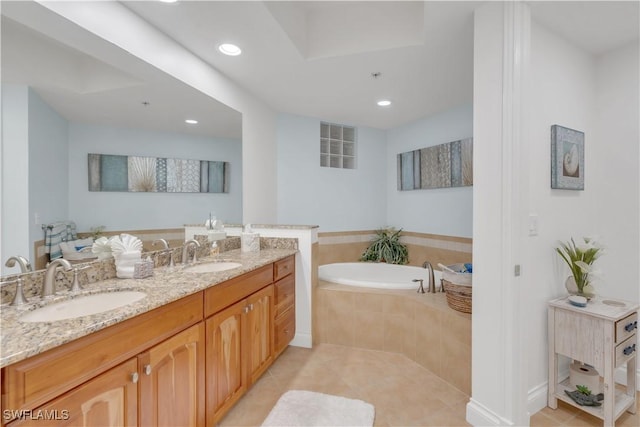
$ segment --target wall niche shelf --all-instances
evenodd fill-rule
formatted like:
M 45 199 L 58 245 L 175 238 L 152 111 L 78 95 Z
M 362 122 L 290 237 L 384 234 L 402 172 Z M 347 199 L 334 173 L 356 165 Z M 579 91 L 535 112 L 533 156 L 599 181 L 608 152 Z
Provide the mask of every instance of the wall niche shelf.
M 356 165 L 356 128 L 343 125 L 321 122 L 320 127 L 320 166 L 325 167 L 349 169 L 355 169 Z

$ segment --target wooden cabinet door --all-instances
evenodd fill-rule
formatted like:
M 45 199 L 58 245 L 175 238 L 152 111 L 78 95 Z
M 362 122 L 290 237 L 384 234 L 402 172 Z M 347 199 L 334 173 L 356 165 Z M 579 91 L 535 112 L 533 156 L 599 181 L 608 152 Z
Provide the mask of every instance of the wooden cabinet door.
M 207 406 L 207 425 L 214 425 L 239 398 L 243 395 L 247 388 L 246 358 L 243 354 L 248 346 L 245 331 L 246 325 L 247 300 L 244 299 L 219 312 L 206 320 L 206 346 Z
M 119 365 L 55 399 L 39 408 L 28 412 L 23 412 L 18 419 L 7 425 L 11 427 L 40 426 L 106 427 L 137 426 L 138 408 L 137 360 L 134 358 Z
M 273 335 L 274 285 L 270 285 L 246 298 L 248 310 L 247 315 L 248 353 L 248 372 L 250 384 L 254 383 L 270 365 L 273 359 L 273 349 L 274 342 Z
M 184 426 L 195 427 L 204 426 L 205 421 L 204 388 L 204 326 L 201 322 L 155 346 L 138 357 L 138 363 L 140 371 L 140 420 L 142 426 Z

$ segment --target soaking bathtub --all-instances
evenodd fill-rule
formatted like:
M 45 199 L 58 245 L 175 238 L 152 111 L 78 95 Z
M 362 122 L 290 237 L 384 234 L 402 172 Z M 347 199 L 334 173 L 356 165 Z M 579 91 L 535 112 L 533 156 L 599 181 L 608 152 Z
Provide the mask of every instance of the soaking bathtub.
M 418 285 L 413 279 L 422 279 L 423 283 L 424 289 L 428 289 L 429 283 L 429 275 L 427 269 L 419 267 L 382 263 L 356 262 L 354 263 L 337 263 L 321 265 L 318 272 L 320 280 L 350 286 L 383 289 L 417 289 Z M 441 272 L 434 269 L 434 274 L 436 289 L 440 287 Z

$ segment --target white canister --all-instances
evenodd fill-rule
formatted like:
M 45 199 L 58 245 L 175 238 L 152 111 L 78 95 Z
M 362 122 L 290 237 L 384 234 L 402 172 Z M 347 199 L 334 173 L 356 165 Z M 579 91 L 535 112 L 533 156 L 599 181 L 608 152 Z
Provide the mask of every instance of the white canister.
M 602 386 L 599 373 L 592 367 L 588 365 L 585 365 L 575 360 L 570 366 L 570 384 L 574 389 L 578 385 L 585 386 L 589 388 L 593 394 L 602 393 Z
M 259 233 L 249 232 L 241 232 L 241 252 L 256 252 L 260 251 L 260 237 Z

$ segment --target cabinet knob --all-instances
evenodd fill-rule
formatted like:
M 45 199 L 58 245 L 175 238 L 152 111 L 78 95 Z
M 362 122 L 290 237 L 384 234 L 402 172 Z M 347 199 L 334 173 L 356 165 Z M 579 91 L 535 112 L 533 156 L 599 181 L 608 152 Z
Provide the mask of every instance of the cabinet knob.
M 251 303 L 249 306 L 249 311 L 253 311 L 254 307 L 253 303 L 252 305 Z
M 636 349 L 636 344 L 634 344 L 632 345 L 627 347 L 623 350 L 623 354 L 625 355 L 629 355 L 633 353 Z
M 248 306 L 245 306 L 243 309 L 243 313 L 246 314 L 250 311 Z
M 144 372 L 146 375 L 150 375 L 152 371 L 151 365 L 149 364 L 148 364 L 144 366 Z
M 624 328 L 626 332 L 630 332 L 637 328 L 637 321 L 633 321 L 635 322 L 630 322 L 629 324 L 625 325 L 625 328 Z
M 131 380 L 133 383 L 137 383 L 139 379 L 139 374 L 136 372 L 135 372 L 131 374 Z

